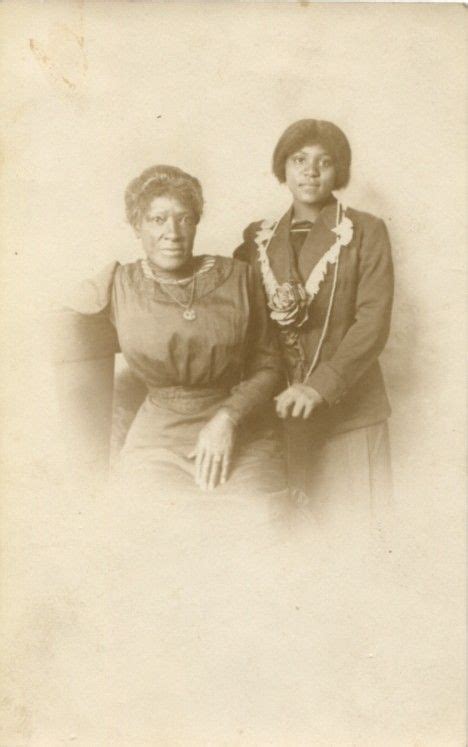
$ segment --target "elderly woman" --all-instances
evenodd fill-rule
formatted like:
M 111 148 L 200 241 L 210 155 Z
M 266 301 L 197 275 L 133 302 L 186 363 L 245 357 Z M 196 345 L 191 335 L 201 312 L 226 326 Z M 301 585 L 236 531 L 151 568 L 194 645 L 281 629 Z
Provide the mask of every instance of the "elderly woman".
M 118 474 L 156 498 L 200 497 L 210 490 L 214 496 L 230 495 L 248 499 L 281 495 L 285 485 L 281 451 L 267 418 L 259 416 L 258 407 L 265 405 L 281 388 L 280 357 L 270 330 L 261 287 L 247 264 L 225 257 L 193 254 L 194 241 L 203 206 L 202 190 L 198 180 L 176 167 L 159 165 L 147 169 L 129 184 L 125 196 L 127 217 L 141 244 L 144 258 L 123 266 L 114 261 L 92 280 L 82 284 L 70 305 L 79 314 L 105 316 L 116 329 L 121 350 L 131 371 L 146 385 L 148 393 L 131 426 L 122 451 Z
M 345 134 L 331 122 L 303 119 L 289 126 L 279 139 L 273 155 L 273 172 L 280 183 L 286 183 L 292 198 L 292 205 L 279 220 L 252 223 L 245 229 L 243 242 L 234 255 L 260 269 L 270 315 L 277 326 L 283 357 L 288 369 L 288 386 L 276 399 L 277 414 L 285 420 L 288 446 L 290 484 L 298 497 L 325 512 L 334 506 L 343 511 L 343 497 L 348 508 L 357 503 L 371 510 L 378 498 L 389 495 L 390 477 L 387 420 L 390 410 L 378 358 L 388 338 L 393 294 L 393 271 L 389 240 L 384 221 L 369 214 L 346 207 L 332 193 L 346 186 L 350 174 L 351 150 Z

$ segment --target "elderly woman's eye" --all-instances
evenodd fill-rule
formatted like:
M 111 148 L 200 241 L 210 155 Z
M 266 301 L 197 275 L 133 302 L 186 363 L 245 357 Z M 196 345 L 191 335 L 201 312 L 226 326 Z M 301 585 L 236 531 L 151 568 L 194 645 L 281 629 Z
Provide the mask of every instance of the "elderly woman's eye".
M 187 214 L 187 215 L 182 216 L 181 221 L 182 225 L 189 226 L 190 226 L 194 224 L 194 220 L 192 216 Z
M 156 215 L 158 216 L 151 216 L 149 219 L 149 221 L 155 223 L 159 225 L 161 225 L 165 222 L 165 218 L 162 216 Z

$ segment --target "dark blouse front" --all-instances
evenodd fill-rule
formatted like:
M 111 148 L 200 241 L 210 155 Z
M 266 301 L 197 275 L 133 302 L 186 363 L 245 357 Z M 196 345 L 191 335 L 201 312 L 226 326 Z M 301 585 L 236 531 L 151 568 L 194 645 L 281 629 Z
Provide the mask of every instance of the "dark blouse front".
M 113 262 L 92 279 L 81 284 L 69 305 L 72 310 L 89 318 L 106 346 L 110 331 L 105 323 L 110 322 L 117 332 L 118 344 L 132 372 L 145 383 L 150 393 L 173 387 L 195 389 L 213 389 L 224 395 L 223 406 L 228 407 L 233 417 L 240 420 L 258 404 L 269 401 L 282 382 L 279 351 L 270 327 L 261 289 L 251 270 L 243 262 L 217 256 L 212 268 L 198 277 L 194 305 L 196 319 L 192 321 L 183 318 L 183 308 L 174 300 L 177 296 L 182 305 L 189 290 L 181 286 L 171 286 L 171 296 L 154 280 L 145 276 L 140 261 L 124 265 Z

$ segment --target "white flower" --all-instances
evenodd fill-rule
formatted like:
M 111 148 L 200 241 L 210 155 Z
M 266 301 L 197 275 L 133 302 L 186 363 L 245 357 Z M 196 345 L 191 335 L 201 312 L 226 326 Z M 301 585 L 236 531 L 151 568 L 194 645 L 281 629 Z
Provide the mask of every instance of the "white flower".
M 332 230 L 338 237 L 341 245 L 345 246 L 350 243 L 353 236 L 353 226 L 352 222 L 348 217 L 344 217 L 340 223 L 334 228 Z
M 265 230 L 266 229 L 273 230 L 276 225 L 277 221 L 274 219 L 266 219 L 262 221 L 261 225 L 261 229 Z
M 275 227 L 277 222 L 272 220 L 265 220 L 260 224 L 260 228 L 257 232 L 255 236 L 255 241 L 258 246 L 268 243 L 271 239 L 273 235 Z
M 271 229 L 262 229 L 257 232 L 255 239 L 257 245 L 264 243 L 270 240 L 271 237 L 273 232 Z

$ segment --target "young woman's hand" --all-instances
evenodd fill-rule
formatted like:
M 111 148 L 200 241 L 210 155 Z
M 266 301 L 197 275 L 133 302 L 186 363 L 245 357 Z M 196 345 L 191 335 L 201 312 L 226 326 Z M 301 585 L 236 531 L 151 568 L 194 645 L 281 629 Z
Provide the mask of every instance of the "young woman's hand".
M 195 483 L 203 490 L 212 490 L 219 484 L 223 484 L 227 478 L 231 460 L 234 444 L 236 426 L 226 410 L 221 409 L 216 414 L 200 431 L 196 449 L 190 456 L 195 458 Z
M 284 418 L 289 416 L 296 417 L 308 418 L 316 407 L 324 401 L 321 395 L 313 388 L 304 384 L 297 383 L 290 386 L 276 397 L 276 411 L 279 417 Z

